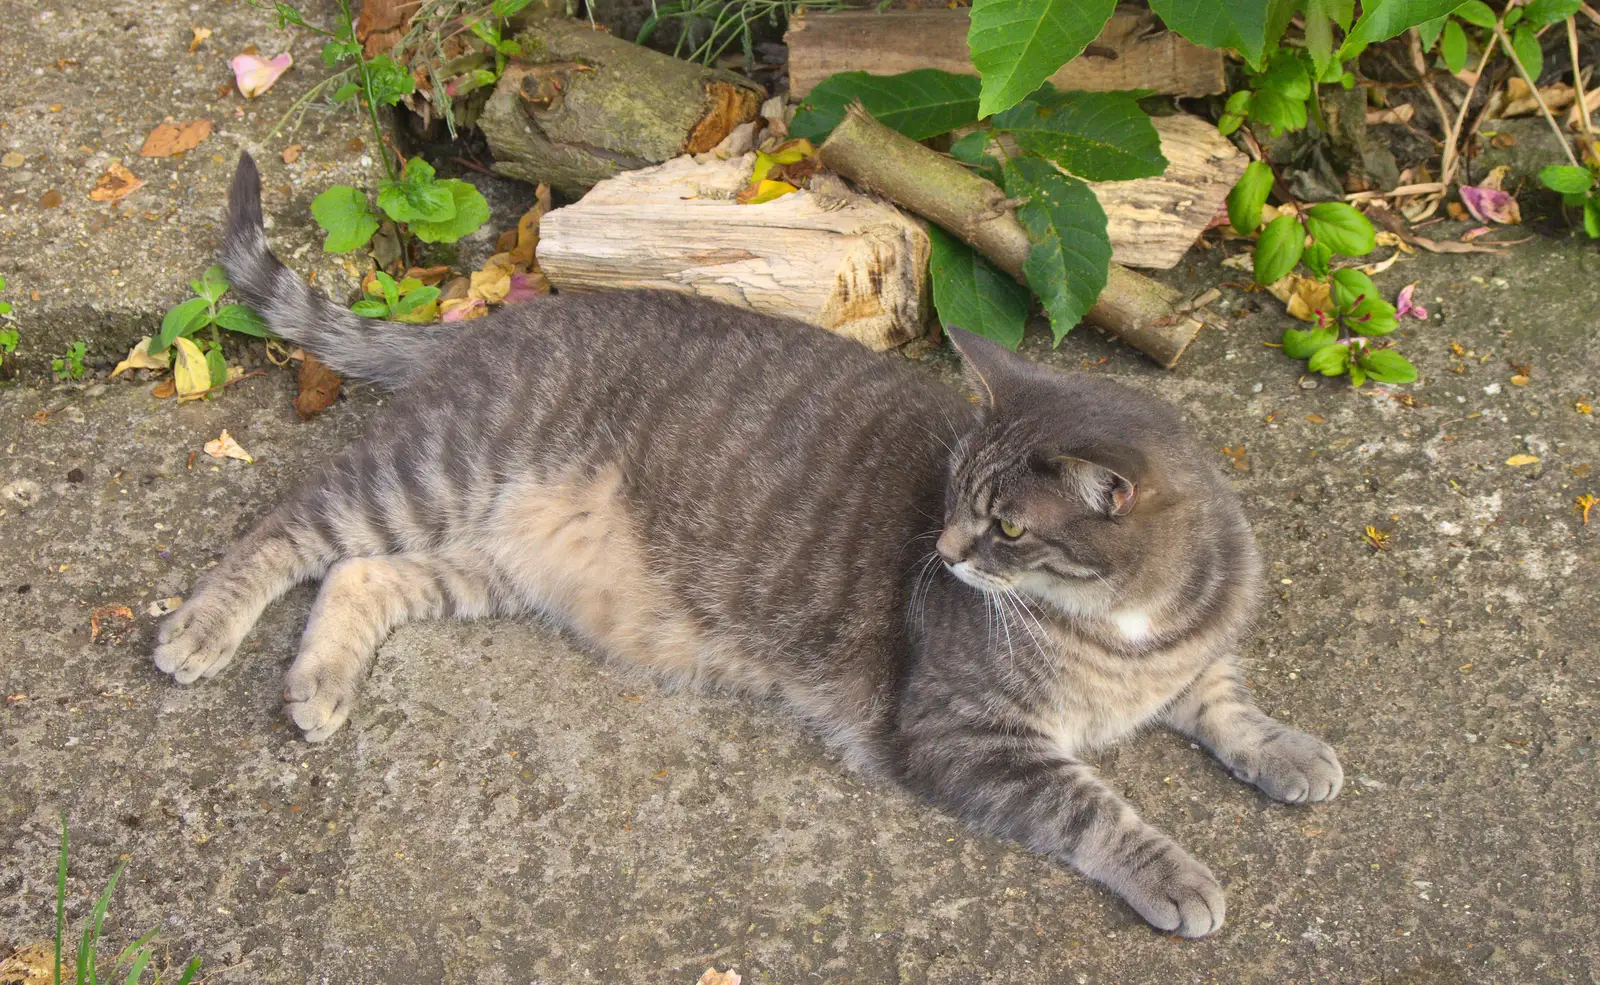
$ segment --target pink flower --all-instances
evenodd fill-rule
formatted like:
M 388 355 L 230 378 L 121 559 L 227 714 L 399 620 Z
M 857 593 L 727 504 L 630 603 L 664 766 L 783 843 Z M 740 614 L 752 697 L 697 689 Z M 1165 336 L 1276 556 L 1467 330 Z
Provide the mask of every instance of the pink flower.
M 1516 199 L 1502 190 L 1475 186 L 1461 186 L 1459 191 L 1463 202 L 1474 217 L 1481 221 L 1491 221 L 1502 224 L 1517 224 L 1521 222 L 1520 210 Z
M 292 54 L 282 53 L 269 60 L 264 60 L 255 55 L 243 54 L 234 57 L 230 63 L 235 73 L 237 85 L 241 93 L 247 98 L 253 98 L 267 91 L 292 64 Z
M 1412 299 L 1414 291 L 1417 286 L 1417 282 L 1413 282 L 1400 290 L 1396 304 L 1396 316 L 1402 318 L 1409 315 L 1420 320 L 1426 320 L 1428 316 L 1427 308 L 1413 303 Z

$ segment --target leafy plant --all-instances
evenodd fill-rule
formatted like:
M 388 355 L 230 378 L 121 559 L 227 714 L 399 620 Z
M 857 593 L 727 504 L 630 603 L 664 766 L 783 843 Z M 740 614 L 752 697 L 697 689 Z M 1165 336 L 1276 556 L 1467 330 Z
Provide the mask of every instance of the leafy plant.
M 642 24 L 635 38 L 637 44 L 644 45 L 662 24 L 676 21 L 680 26 L 673 52 L 675 56 L 711 66 L 737 42 L 744 55 L 746 71 L 754 67 L 752 27 L 764 20 L 778 27 L 802 7 L 812 12 L 827 12 L 856 8 L 864 5 L 851 0 L 674 0 L 652 3 L 652 11 Z M 696 43 L 701 25 L 705 25 L 703 39 Z
M 227 369 L 219 329 L 260 338 L 276 338 L 258 314 L 246 305 L 229 304 L 218 307 L 218 303 L 231 286 L 222 266 L 214 265 L 205 271 L 200 280 L 189 283 L 196 296 L 180 303 L 167 312 L 156 335 L 151 338 L 147 350 L 150 355 L 158 355 L 181 340 L 197 348 L 203 359 L 210 386 L 220 386 L 227 381 Z M 210 339 L 193 342 L 193 336 L 204 329 L 210 329 Z M 184 357 L 194 351 L 180 344 L 180 367 L 185 363 Z
M 1561 194 L 1565 205 L 1581 208 L 1584 228 L 1591 238 L 1600 239 L 1600 166 L 1592 162 L 1588 167 L 1574 166 L 1550 166 L 1542 169 L 1539 175 L 1541 183 L 1551 190 Z
M 84 363 L 86 352 L 86 342 L 79 340 L 70 344 L 64 356 L 52 359 L 52 372 L 58 379 L 79 380 L 86 375 L 86 369 Z
M 1329 377 L 1347 375 L 1357 387 L 1370 379 L 1382 383 L 1403 384 L 1415 381 L 1418 375 L 1411 363 L 1391 348 L 1372 340 L 1393 333 L 1398 325 L 1397 309 L 1382 298 L 1372 281 L 1358 269 L 1346 268 L 1331 274 L 1331 310 L 1317 312 L 1318 319 L 1313 329 L 1286 329 L 1282 340 L 1283 352 L 1292 358 L 1306 360 L 1308 369 Z
M 19 334 L 15 328 L 0 328 L 0 356 L 6 355 L 15 351 L 19 343 Z M 12 316 L 13 308 L 10 302 L 0 301 L 0 319 L 4 319 L 9 322 Z M 0 293 L 6 289 L 6 281 L 4 276 L 0 274 Z
M 384 271 L 375 271 L 367 286 L 367 292 L 374 297 L 356 301 L 351 310 L 363 317 L 411 322 L 429 322 L 437 319 L 439 288 L 424 285 L 418 278 L 406 278 L 398 282 Z

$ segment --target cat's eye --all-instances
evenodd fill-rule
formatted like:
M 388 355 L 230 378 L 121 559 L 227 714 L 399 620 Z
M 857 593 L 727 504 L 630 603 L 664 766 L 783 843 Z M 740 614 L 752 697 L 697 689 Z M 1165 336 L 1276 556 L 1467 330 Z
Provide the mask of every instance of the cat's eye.
M 1013 539 L 1019 538 L 1023 534 L 1024 530 L 1023 526 L 1010 520 L 1004 519 L 998 519 L 998 525 L 1001 532 L 1006 538 Z

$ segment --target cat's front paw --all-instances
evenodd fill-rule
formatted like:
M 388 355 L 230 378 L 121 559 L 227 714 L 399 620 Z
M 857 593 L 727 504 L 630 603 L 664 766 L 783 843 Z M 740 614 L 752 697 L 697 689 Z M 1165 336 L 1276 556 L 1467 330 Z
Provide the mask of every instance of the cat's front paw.
M 244 635 L 239 626 L 237 606 L 219 601 L 215 596 L 201 591 L 167 616 L 160 626 L 157 645 L 153 653 L 154 663 L 160 671 L 171 674 L 180 683 L 189 684 L 201 677 L 213 677 L 229 664 Z
M 1343 771 L 1336 754 L 1329 745 L 1305 733 L 1284 729 L 1268 738 L 1229 765 L 1236 778 L 1255 786 L 1274 799 L 1286 803 L 1313 803 L 1331 800 L 1340 792 L 1343 782 Z
M 1104 881 L 1150 924 L 1159 930 L 1185 937 L 1205 937 L 1221 928 L 1225 919 L 1225 897 L 1222 885 L 1207 867 L 1163 835 L 1151 831 L 1151 840 L 1133 851 L 1117 871 Z

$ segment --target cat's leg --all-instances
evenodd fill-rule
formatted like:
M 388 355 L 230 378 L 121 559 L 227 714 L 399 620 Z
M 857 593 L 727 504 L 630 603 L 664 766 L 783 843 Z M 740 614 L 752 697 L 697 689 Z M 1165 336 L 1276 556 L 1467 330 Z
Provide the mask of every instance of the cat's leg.
M 1273 799 L 1290 803 L 1312 803 L 1333 799 L 1342 789 L 1343 770 L 1333 749 L 1321 740 L 1274 721 L 1257 707 L 1232 659 L 1224 659 L 1211 664 L 1163 714 L 1163 724 L 1202 743 L 1241 781 L 1255 785 Z
M 237 648 L 266 607 L 296 583 L 320 576 L 336 555 L 326 539 L 292 520 L 291 508 L 285 507 L 271 515 L 235 546 L 218 565 L 206 572 L 181 606 L 162 622 L 153 658 L 157 668 L 185 684 L 217 674 L 229 664 Z
M 1030 849 L 1054 857 L 1113 890 L 1155 928 L 1189 937 L 1205 936 L 1221 927 L 1226 914 L 1223 888 L 1210 870 L 1161 832 L 1145 822 L 1085 764 L 1053 749 L 1043 735 L 1010 731 L 968 722 L 906 737 L 907 780 L 925 796 L 980 831 L 1019 841 Z
M 427 554 L 350 558 L 334 564 L 324 580 L 304 633 L 300 653 L 286 676 L 284 690 L 285 709 L 310 742 L 323 742 L 344 724 L 354 707 L 356 693 L 377 649 L 390 632 L 407 621 L 435 618 L 450 614 L 484 615 L 492 608 L 489 580 Z

